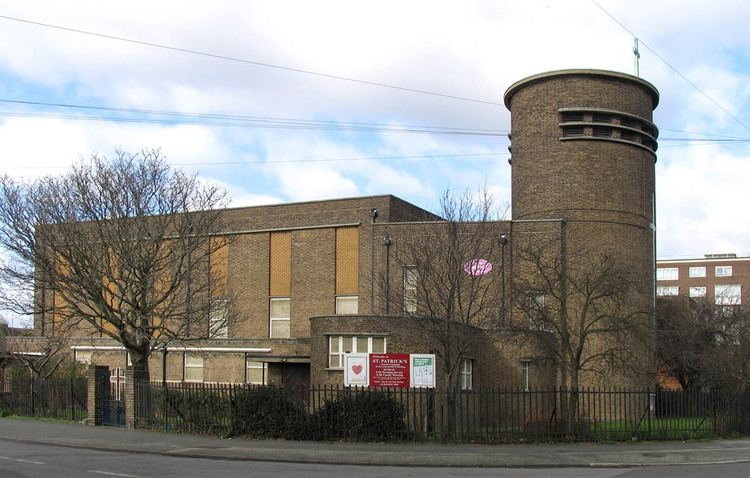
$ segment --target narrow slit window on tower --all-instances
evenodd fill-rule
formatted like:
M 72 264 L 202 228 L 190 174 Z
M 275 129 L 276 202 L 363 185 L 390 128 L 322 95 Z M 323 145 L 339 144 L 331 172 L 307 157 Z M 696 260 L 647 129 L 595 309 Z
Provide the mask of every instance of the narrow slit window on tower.
M 584 136 L 584 125 L 576 125 L 574 126 L 564 126 L 562 129 L 562 137 L 573 137 Z
M 636 135 L 634 132 L 622 130 L 621 129 L 620 134 L 621 139 L 628 141 L 635 142 L 636 140 Z
M 580 122 L 584 121 L 584 117 L 583 112 L 563 112 L 562 115 L 562 122 Z
M 638 127 L 638 122 L 634 119 L 626 117 L 621 117 L 620 120 L 620 124 L 627 127 L 636 128 Z
M 593 136 L 596 137 L 611 137 L 612 133 L 612 129 L 608 127 L 598 126 L 594 126 L 593 129 Z
M 600 113 L 593 113 L 592 117 L 592 121 L 595 123 L 611 123 L 612 117 L 611 115 Z

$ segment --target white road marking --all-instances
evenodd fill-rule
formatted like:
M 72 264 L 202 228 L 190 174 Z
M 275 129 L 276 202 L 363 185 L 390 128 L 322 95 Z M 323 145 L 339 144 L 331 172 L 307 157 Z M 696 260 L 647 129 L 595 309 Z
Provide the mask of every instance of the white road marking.
M 24 463 L 35 464 L 39 465 L 43 465 L 46 463 L 37 461 L 22 459 L 3 456 L 0 456 L 0 459 L 10 461 L 14 461 Z
M 135 475 L 105 471 L 97 470 L 88 470 L 88 473 L 100 474 L 102 475 L 119 477 L 130 478 L 144 478 L 139 476 Z

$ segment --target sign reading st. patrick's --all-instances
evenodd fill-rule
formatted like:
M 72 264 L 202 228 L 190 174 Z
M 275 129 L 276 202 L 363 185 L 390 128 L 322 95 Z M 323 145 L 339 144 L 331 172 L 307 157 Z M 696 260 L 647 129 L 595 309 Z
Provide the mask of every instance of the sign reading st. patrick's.
M 349 353 L 344 355 L 344 385 L 351 386 L 402 388 L 435 388 L 435 354 L 371 354 Z
M 410 386 L 410 375 L 409 354 L 369 354 L 370 378 L 370 387 L 389 387 L 406 388 Z

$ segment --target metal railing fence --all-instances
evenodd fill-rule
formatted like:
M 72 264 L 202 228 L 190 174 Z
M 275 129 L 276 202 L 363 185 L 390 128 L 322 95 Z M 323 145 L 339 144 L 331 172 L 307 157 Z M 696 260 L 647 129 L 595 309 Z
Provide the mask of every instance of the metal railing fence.
M 334 386 L 291 388 L 237 384 L 216 384 L 143 382 L 135 384 L 138 426 L 169 431 L 272 438 L 334 440 L 421 441 L 437 440 L 454 442 L 508 443 L 519 442 L 664 440 L 719 437 L 749 431 L 746 425 L 750 412 L 750 396 L 719 391 L 695 392 L 613 388 L 586 388 L 575 391 L 558 388 L 546 390 L 499 389 L 449 392 L 430 389 L 369 389 Z

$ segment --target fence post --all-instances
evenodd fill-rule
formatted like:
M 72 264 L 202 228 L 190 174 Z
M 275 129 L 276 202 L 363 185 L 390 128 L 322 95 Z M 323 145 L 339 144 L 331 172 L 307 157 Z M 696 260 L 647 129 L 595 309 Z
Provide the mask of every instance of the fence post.
M 151 409 L 147 387 L 149 383 L 147 379 L 148 375 L 147 371 L 130 366 L 126 368 L 125 393 L 124 399 L 126 427 L 132 429 L 137 428 L 139 424 L 139 419 L 144 418 L 144 414 L 151 414 Z
M 104 410 L 106 400 L 109 393 L 109 370 L 108 366 L 101 366 L 93 365 L 88 368 L 87 377 L 87 424 L 91 426 L 102 426 L 104 419 Z
M 35 379 L 33 375 L 31 376 L 30 387 L 30 395 L 31 413 L 31 417 L 36 416 L 35 409 Z
M 75 421 L 75 408 L 74 385 L 74 381 L 73 377 L 69 377 L 70 395 L 69 394 L 70 401 L 70 419 L 71 421 Z

